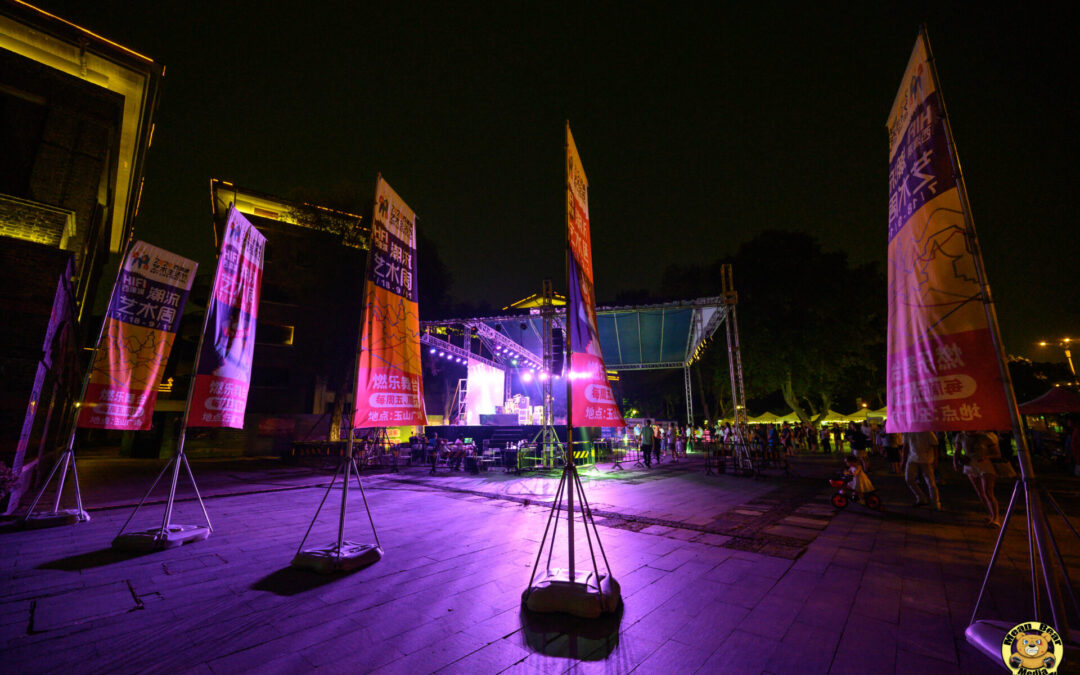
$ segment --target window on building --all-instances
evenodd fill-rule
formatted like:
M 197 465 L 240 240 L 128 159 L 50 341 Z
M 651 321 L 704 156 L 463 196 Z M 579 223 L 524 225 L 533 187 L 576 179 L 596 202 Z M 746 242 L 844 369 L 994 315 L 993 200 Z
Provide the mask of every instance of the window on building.
M 256 329 L 256 344 L 283 346 L 292 346 L 294 338 L 294 326 L 272 323 L 259 322 Z
M 6 85 L 0 82 L 0 146 L 3 150 L 0 154 L 0 193 L 25 198 L 29 196 L 30 177 L 43 129 L 47 111 L 45 99 Z

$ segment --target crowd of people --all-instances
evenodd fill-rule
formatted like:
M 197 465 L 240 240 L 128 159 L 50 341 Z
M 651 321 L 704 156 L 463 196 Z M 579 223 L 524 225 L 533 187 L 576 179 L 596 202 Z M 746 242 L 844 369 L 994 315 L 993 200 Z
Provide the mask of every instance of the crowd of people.
M 939 486 L 945 481 L 940 467 L 943 461 L 950 461 L 955 471 L 967 479 L 986 512 L 986 524 L 1000 526 L 1000 506 L 995 494 L 995 482 L 1002 478 L 1011 479 L 1017 475 L 1012 462 L 1012 445 L 1010 436 L 989 431 L 891 434 L 885 432 L 882 425 L 868 423 L 824 424 L 782 422 L 774 424 L 756 424 L 749 428 L 749 444 L 765 457 L 791 456 L 797 454 L 833 454 L 848 458 L 846 472 L 851 490 L 861 495 L 874 489 L 868 475 L 872 456 L 883 457 L 891 474 L 902 477 L 912 494 L 914 506 L 939 510 L 943 509 Z M 639 442 L 644 463 L 648 468 L 665 453 L 676 459 L 690 450 L 714 447 L 720 452 L 728 451 L 737 440 L 734 428 L 728 423 L 695 427 L 647 420 L 628 430 Z M 1071 434 L 1064 443 L 1077 446 L 1076 464 L 1080 467 L 1080 425 L 1069 425 Z

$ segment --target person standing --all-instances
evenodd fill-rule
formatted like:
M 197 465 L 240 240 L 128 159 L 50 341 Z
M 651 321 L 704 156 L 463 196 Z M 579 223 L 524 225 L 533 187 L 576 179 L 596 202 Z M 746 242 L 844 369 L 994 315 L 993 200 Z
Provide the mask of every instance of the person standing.
M 791 428 L 787 422 L 783 422 L 779 435 L 779 440 L 785 454 L 789 456 L 794 454 L 793 443 L 793 436 Z
M 963 473 L 967 476 L 982 504 L 987 508 L 988 514 L 987 525 L 1000 526 L 999 507 L 994 490 L 997 475 L 992 461 L 1001 457 L 997 434 L 990 432 L 962 432 L 957 439 L 957 449 L 953 456 L 954 469 L 960 470 L 961 464 Z
M 651 469 L 653 447 L 654 445 L 654 433 L 651 420 L 646 420 L 643 426 L 641 436 L 641 451 L 646 467 Z
M 941 511 L 940 497 L 937 484 L 934 478 L 935 450 L 937 439 L 935 432 L 926 431 L 905 433 L 903 442 L 907 452 L 905 475 L 906 482 L 915 497 L 915 506 L 920 506 L 926 504 L 932 504 L 936 510 Z M 928 488 L 930 497 L 924 492 L 918 482 L 920 472 Z
M 830 439 L 831 437 L 831 431 L 829 425 L 823 425 L 820 430 L 821 448 L 823 454 L 831 454 L 832 450 Z
M 869 470 L 869 453 L 867 447 L 869 440 L 864 432 L 855 422 L 850 422 L 848 432 L 848 439 L 852 454 L 858 457 L 863 466 L 864 470 Z
M 834 436 L 836 452 L 843 455 L 844 431 L 839 424 L 833 423 L 833 436 Z
M 902 473 L 901 468 L 902 459 L 901 454 L 903 439 L 902 435 L 898 433 L 890 433 L 885 435 L 886 457 L 888 462 L 890 463 L 891 471 L 894 475 L 899 475 Z

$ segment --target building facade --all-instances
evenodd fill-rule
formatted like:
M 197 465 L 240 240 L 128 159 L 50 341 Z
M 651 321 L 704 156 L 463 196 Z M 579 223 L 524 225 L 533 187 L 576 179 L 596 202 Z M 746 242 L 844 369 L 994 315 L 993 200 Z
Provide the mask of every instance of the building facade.
M 163 68 L 152 59 L 23 2 L 0 1 L 0 177 L 0 237 L 5 293 L 0 308 L 11 320 L 11 329 L 0 338 L 0 376 L 6 387 L 0 403 L 0 461 L 5 478 L 0 487 L 0 511 L 11 511 L 37 471 L 66 439 L 86 360 L 82 347 L 94 343 L 101 319 L 91 320 L 93 302 L 108 258 L 121 252 L 130 238 L 141 194 L 146 154 L 150 145 Z
M 215 242 L 220 243 L 230 205 L 235 205 L 267 239 L 251 383 L 242 441 L 230 441 L 228 432 L 217 433 L 211 442 L 226 453 L 241 443 L 246 454 L 278 453 L 292 440 L 324 438 L 333 434 L 352 389 L 369 237 L 361 216 L 306 203 L 287 200 L 216 179 L 211 182 Z

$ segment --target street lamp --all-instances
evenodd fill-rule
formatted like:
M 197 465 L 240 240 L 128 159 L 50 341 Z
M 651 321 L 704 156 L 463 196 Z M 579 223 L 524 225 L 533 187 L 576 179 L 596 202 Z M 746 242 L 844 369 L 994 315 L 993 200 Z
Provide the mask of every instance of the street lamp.
M 1054 344 L 1063 349 L 1066 358 L 1073 378 L 1073 382 L 1077 383 L 1077 375 L 1071 356 L 1071 345 L 1073 341 L 1070 337 L 1065 337 L 1055 342 L 1043 340 L 1037 344 L 1041 347 L 1045 347 Z

